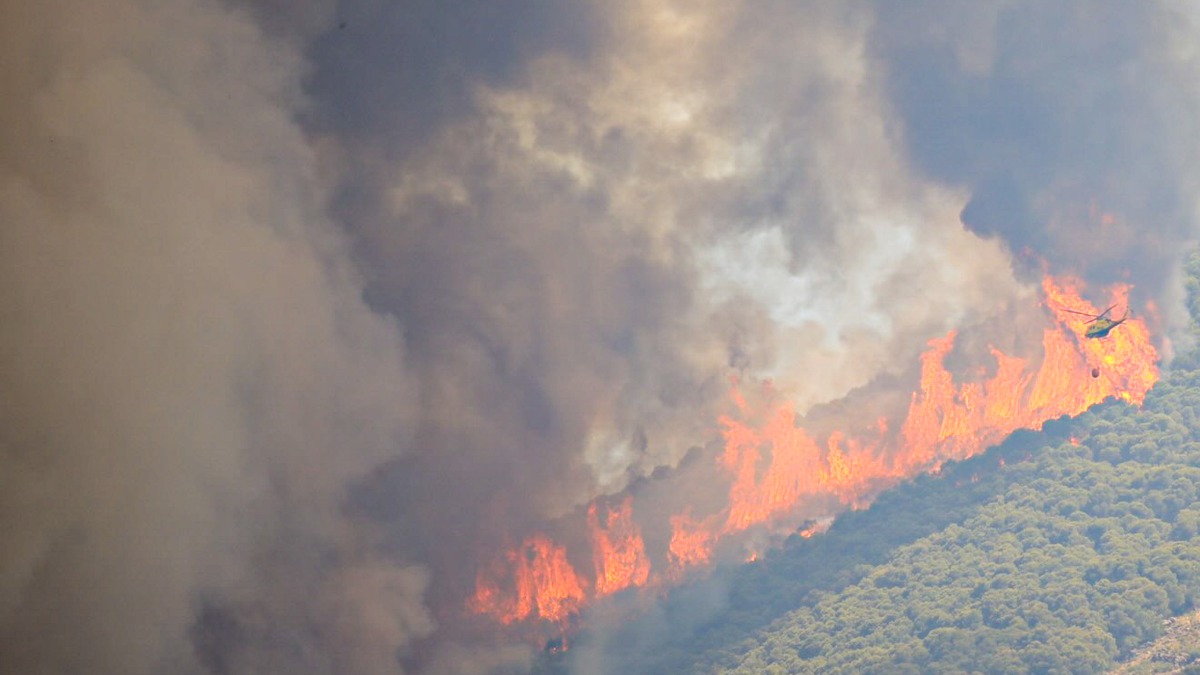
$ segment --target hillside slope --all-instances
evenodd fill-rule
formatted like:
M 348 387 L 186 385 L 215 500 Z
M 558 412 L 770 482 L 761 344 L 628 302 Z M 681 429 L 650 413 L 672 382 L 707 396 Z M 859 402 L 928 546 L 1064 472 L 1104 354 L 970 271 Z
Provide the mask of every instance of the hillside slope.
M 1182 674 L 1193 675 L 1200 672 L 1200 611 L 1195 611 L 1188 614 L 1164 621 L 1164 632 L 1159 638 L 1135 649 L 1132 657 L 1110 672 L 1110 675 Z
M 1095 673 L 1123 667 L 1127 673 L 1171 672 L 1191 663 L 1188 623 L 1172 619 L 1196 611 L 1200 594 L 1200 348 L 1177 357 L 1140 409 L 1111 401 L 1075 419 L 1051 421 L 1039 432 L 1022 431 L 978 457 L 945 466 L 939 476 L 921 476 L 884 494 L 867 510 L 842 514 L 826 533 L 807 540 L 796 536 L 754 564 L 723 569 L 672 592 L 648 612 L 578 636 L 569 652 L 543 655 L 535 673 L 905 673 Z M 1186 271 L 1189 310 L 1200 317 L 1200 256 L 1192 255 Z M 1193 343 L 1200 343 L 1200 324 L 1193 322 Z
M 617 625 L 584 632 L 576 637 L 569 652 L 544 654 L 534 672 L 547 674 L 632 672 L 654 674 L 708 672 L 737 664 L 751 644 L 752 637 L 795 608 L 813 603 L 819 594 L 833 592 L 859 580 L 876 566 L 886 562 L 902 547 L 975 515 L 980 507 L 1006 488 L 1008 476 L 997 468 L 1002 459 L 1013 464 L 1044 441 L 1044 433 L 1020 432 L 998 449 L 965 462 L 947 466 L 939 476 L 923 475 L 881 495 L 869 509 L 842 514 L 825 534 L 810 538 L 793 536 L 779 549 L 767 552 L 757 563 L 713 570 L 710 575 L 674 589 L 650 611 L 623 617 Z M 1052 435 L 1066 439 L 1067 428 L 1061 423 L 1051 423 Z
M 1164 619 L 1193 610 L 1200 593 L 1200 436 L 1200 372 L 1176 370 L 1155 389 L 1141 411 L 1112 404 L 1069 423 L 1078 445 L 1068 441 L 1049 445 L 1004 468 L 1009 486 L 972 516 L 903 547 L 852 585 L 820 596 L 753 635 L 735 666 L 698 663 L 706 671 L 746 673 L 868 673 L 872 672 L 1099 673 L 1162 633 Z
M 696 673 L 1102 673 L 1163 632 L 1164 620 L 1194 610 L 1200 592 L 1200 370 L 1176 368 L 1150 393 L 1142 410 L 1112 402 L 1073 420 L 1051 421 L 1042 432 L 1021 432 L 983 455 L 946 468 L 939 476 L 923 476 L 881 496 L 869 510 L 842 515 L 827 533 L 807 540 L 796 537 L 758 563 L 724 571 L 673 592 L 654 613 L 604 634 L 583 634 L 569 654 L 548 656 L 538 665 L 541 672 L 566 672 L 584 654 L 602 653 L 585 672 Z M 698 612 L 696 598 L 711 595 L 716 587 L 727 594 L 714 608 Z

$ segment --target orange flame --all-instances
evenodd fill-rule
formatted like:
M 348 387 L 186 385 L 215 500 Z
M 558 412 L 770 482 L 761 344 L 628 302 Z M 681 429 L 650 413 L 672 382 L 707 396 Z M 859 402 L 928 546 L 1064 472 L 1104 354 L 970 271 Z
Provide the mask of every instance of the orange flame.
M 690 508 L 680 514 L 669 517 L 672 533 L 669 545 L 669 555 L 674 576 L 689 567 L 707 564 L 711 558 L 714 540 L 711 524 L 693 520 Z
M 601 524 L 597 515 L 597 505 L 594 501 L 588 508 L 588 523 L 592 532 L 593 552 L 596 575 L 596 596 L 605 596 L 632 586 L 642 586 L 647 582 L 650 572 L 650 562 L 646 555 L 640 529 L 633 520 L 632 505 L 632 496 L 627 496 L 616 511 L 609 510 L 606 524 Z
M 996 443 L 1018 428 L 1039 428 L 1047 420 L 1078 413 L 1114 395 L 1139 406 L 1158 377 L 1157 356 L 1144 321 L 1130 320 L 1102 339 L 1084 339 L 1087 318 L 1066 310 L 1094 314 L 1099 311 L 1081 298 L 1073 279 L 1060 283 L 1047 276 L 1042 287 L 1057 323 L 1043 332 L 1043 359 L 1035 371 L 1027 360 L 990 348 L 997 365 L 994 377 L 984 382 L 957 386 L 943 362 L 955 343 L 956 332 L 929 341 L 929 348 L 921 357 L 920 389 L 914 393 L 900 430 L 899 447 L 887 447 L 887 443 L 848 439 L 836 432 L 828 438 L 826 453 L 796 424 L 792 407 L 785 403 L 761 429 L 727 417 L 721 418 L 726 446 L 721 462 L 731 473 L 729 517 L 723 533 L 744 529 L 790 511 L 801 497 L 810 494 L 834 494 L 845 504 L 855 507 L 869 500 L 873 492 L 919 472 L 936 470 L 946 460 L 967 458 Z M 1115 287 L 1111 304 L 1127 304 L 1129 285 Z M 765 471 L 756 469 L 769 452 Z M 1091 377 L 1091 368 L 1100 368 L 1101 376 Z M 888 424 L 876 424 L 885 436 Z
M 1159 378 L 1158 355 L 1150 339 L 1150 332 L 1144 320 L 1134 318 L 1117 327 L 1104 339 L 1082 339 L 1079 352 L 1088 366 L 1100 369 L 1099 377 L 1083 383 L 1076 382 L 1076 391 L 1083 391 L 1082 397 L 1073 401 L 1073 408 L 1084 409 L 1111 396 L 1116 396 L 1136 405 L 1141 405 L 1147 392 Z M 1095 314 L 1099 310 L 1080 298 L 1077 281 L 1067 280 L 1060 286 L 1048 276 L 1042 283 L 1047 300 L 1059 323 L 1065 325 L 1073 336 L 1082 335 L 1088 321 L 1086 317 L 1062 310 L 1071 310 Z M 1117 284 L 1108 302 L 1115 305 L 1114 311 L 1128 308 L 1129 284 Z M 1066 414 L 1071 411 L 1062 411 L 1056 415 Z M 1069 345 L 1062 348 L 1065 353 Z
M 1132 318 L 1101 339 L 1084 338 L 1088 318 L 1072 312 L 1098 313 L 1079 293 L 1080 281 L 1045 278 L 1041 286 L 1055 323 L 1043 330 L 1041 362 L 1005 354 L 992 346 L 996 372 L 990 379 L 958 385 L 943 363 L 955 346 L 956 332 L 931 340 L 921 357 L 919 389 L 912 393 L 905 418 L 897 425 L 882 416 L 862 438 L 835 432 L 820 442 L 797 424 L 795 409 L 785 401 L 758 424 L 726 415 L 718 419 L 725 449 L 716 461 L 729 474 L 728 504 L 723 510 L 698 520 L 689 509 L 670 517 L 671 537 L 664 555 L 670 569 L 663 575 L 651 576 L 651 560 L 633 515 L 633 496 L 627 495 L 615 509 L 592 503 L 587 510 L 595 572 L 594 598 L 632 587 L 643 587 L 657 580 L 678 580 L 688 569 L 708 564 L 720 539 L 762 524 L 798 518 L 805 499 L 833 500 L 850 508 L 863 508 L 878 492 L 920 472 L 937 472 L 945 461 L 965 459 L 1000 441 L 1017 428 L 1040 428 L 1047 420 L 1079 413 L 1112 396 L 1139 405 L 1158 378 L 1157 354 L 1144 321 Z M 590 599 L 583 583 L 567 561 L 566 549 L 536 534 L 480 572 L 470 609 L 508 623 L 533 618 L 562 622 Z M 734 380 L 730 396 L 738 417 L 752 420 L 757 416 Z M 1117 285 L 1109 304 L 1127 305 L 1130 286 Z M 810 527 L 799 533 L 806 538 L 818 530 Z
M 479 572 L 476 585 L 477 591 L 469 606 L 472 611 L 493 616 L 501 622 L 507 624 L 535 616 L 560 623 L 581 608 L 586 598 L 581 580 L 567 559 L 566 550 L 542 535 L 534 535 L 527 539 L 521 547 L 508 552 L 504 559 Z

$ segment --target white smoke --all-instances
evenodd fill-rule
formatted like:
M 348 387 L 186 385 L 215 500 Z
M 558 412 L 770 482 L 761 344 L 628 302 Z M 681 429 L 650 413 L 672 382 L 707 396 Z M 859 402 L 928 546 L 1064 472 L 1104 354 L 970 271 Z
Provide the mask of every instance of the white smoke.
M 383 248 L 404 249 L 423 232 L 462 230 L 462 236 L 437 240 L 447 260 L 464 262 L 444 301 L 471 306 L 471 321 L 523 363 L 554 362 L 538 375 L 561 414 L 577 422 L 580 436 L 565 439 L 583 451 L 595 487 L 571 493 L 578 499 L 620 488 L 628 478 L 677 462 L 689 446 L 707 437 L 730 372 L 770 378 L 801 408 L 839 398 L 882 372 L 905 368 L 930 336 L 991 315 L 1020 292 L 1002 247 L 964 231 L 958 219 L 967 195 L 922 179 L 905 160 L 902 131 L 893 127 L 867 47 L 870 13 L 849 9 L 777 10 L 767 22 L 736 3 L 663 3 L 608 4 L 606 38 L 587 62 L 552 54 L 532 61 L 519 84 L 478 88 L 479 113 L 448 127 L 421 152 L 394 169 L 390 225 L 369 233 Z M 623 293 L 631 260 L 663 283 Z M 614 348 L 610 335 L 631 329 L 637 342 Z M 448 356 L 447 373 L 475 368 L 462 357 Z M 665 384 L 687 382 L 688 397 L 664 395 Z M 474 371 L 462 386 L 477 387 L 493 375 Z M 446 405 L 461 423 L 462 405 Z

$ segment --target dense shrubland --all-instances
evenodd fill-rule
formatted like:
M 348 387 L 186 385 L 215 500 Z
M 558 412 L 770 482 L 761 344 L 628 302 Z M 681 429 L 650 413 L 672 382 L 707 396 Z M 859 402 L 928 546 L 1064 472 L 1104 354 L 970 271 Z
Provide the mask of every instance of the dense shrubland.
M 1050 444 L 1001 469 L 1006 487 L 969 517 L 901 547 L 846 588 L 820 593 L 740 643 L 732 673 L 958 673 L 1101 673 L 1139 645 L 1160 635 L 1166 618 L 1193 610 L 1200 595 L 1200 432 L 1196 413 L 1200 398 L 1200 372 L 1175 370 L 1149 397 L 1142 411 L 1112 404 L 1069 423 L 1079 445 L 1068 440 Z

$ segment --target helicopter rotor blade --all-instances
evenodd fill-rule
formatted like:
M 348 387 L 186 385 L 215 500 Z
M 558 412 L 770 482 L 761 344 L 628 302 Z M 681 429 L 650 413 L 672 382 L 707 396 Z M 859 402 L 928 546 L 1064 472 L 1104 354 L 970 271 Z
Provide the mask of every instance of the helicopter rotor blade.
M 1059 310 L 1079 315 L 1090 317 L 1094 320 L 1099 317 L 1099 315 L 1073 310 L 1061 307 L 1058 307 Z
M 1098 314 L 1092 314 L 1090 313 L 1077 311 L 1062 307 L 1058 307 L 1059 310 L 1084 316 L 1090 317 L 1089 321 L 1085 322 L 1085 325 L 1092 323 L 1107 315 L 1116 305 L 1114 304 L 1105 309 L 1104 311 Z

